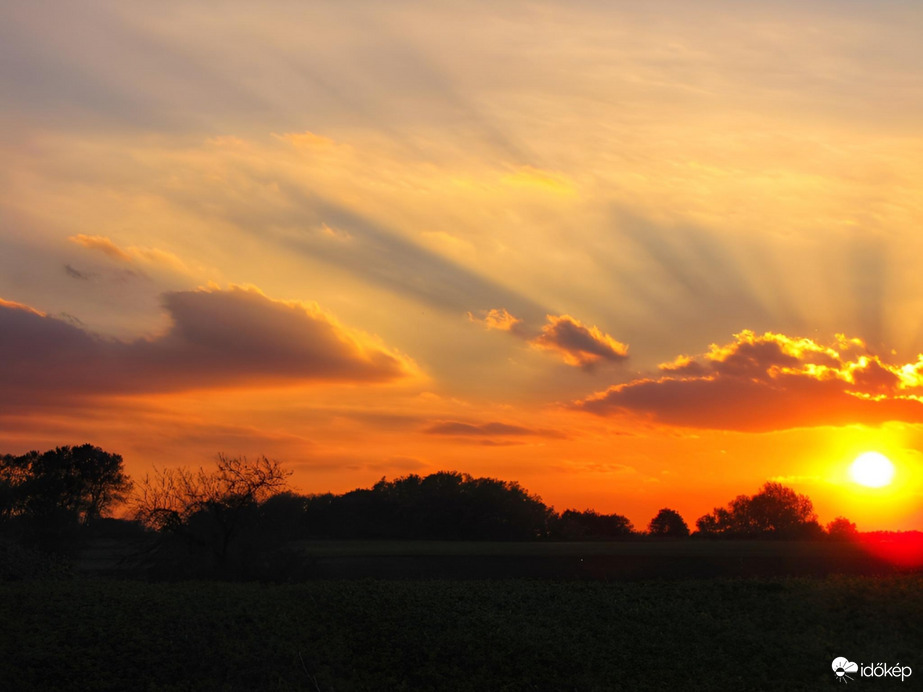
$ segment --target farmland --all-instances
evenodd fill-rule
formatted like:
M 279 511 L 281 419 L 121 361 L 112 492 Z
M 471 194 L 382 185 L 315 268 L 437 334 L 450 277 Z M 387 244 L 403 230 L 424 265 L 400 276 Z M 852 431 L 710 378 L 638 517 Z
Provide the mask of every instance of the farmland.
M 606 580 L 611 579 L 677 579 L 723 577 L 823 576 L 833 574 L 875 575 L 907 572 L 882 558 L 866 545 L 853 542 L 740 540 L 641 540 L 565 542 L 387 541 L 303 541 L 296 544 L 293 553 L 299 577 L 342 578 L 534 578 Z M 919 558 L 920 546 L 914 545 L 915 555 Z
M 307 564 L 322 572 L 311 579 L 289 583 L 194 581 L 167 583 L 81 576 L 62 580 L 0 583 L 0 651 L 5 689 L 114 690 L 611 690 L 698 690 L 821 689 L 837 684 L 829 662 L 841 655 L 855 661 L 902 663 L 923 676 L 923 576 L 913 573 L 794 576 L 714 576 L 649 578 L 644 569 L 627 579 L 582 572 L 580 565 L 630 563 L 641 554 L 663 564 L 777 565 L 786 554 L 789 567 L 812 553 L 828 561 L 844 560 L 844 547 L 828 544 L 669 542 L 632 544 L 478 544 L 423 542 L 312 542 L 298 547 Z M 503 572 L 535 570 L 542 560 L 576 570 L 569 578 L 539 574 L 504 577 Z M 912 688 L 911 682 L 873 680 L 875 689 Z M 469 573 L 441 574 L 470 564 Z

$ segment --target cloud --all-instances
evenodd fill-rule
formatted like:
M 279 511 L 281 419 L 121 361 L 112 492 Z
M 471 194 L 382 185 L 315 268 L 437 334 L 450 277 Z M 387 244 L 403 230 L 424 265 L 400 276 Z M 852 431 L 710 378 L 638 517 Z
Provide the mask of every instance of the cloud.
M 127 341 L 102 338 L 58 317 L 47 315 L 16 303 L 0 300 L 0 386 L 8 393 L 7 402 L 14 405 L 18 398 L 36 399 L 101 394 L 173 391 L 206 388 L 266 384 L 278 385 L 311 382 L 387 382 L 412 374 L 414 366 L 406 357 L 392 352 L 365 334 L 344 327 L 313 305 L 272 300 L 253 288 L 232 287 L 227 290 L 201 290 L 166 293 L 161 298 L 172 323 L 167 331 L 156 338 Z
M 504 308 L 496 308 L 467 314 L 469 320 L 483 324 L 487 330 L 505 331 L 525 340 L 534 348 L 554 353 L 569 365 L 590 370 L 602 360 L 617 362 L 628 358 L 628 346 L 616 340 L 596 327 L 588 327 L 569 315 L 546 315 L 546 323 L 538 334 L 525 326 L 524 321 L 514 316 Z
M 91 274 L 86 273 L 79 270 L 75 268 L 69 264 L 65 264 L 64 267 L 65 273 L 72 278 L 79 280 L 85 281 L 90 280 Z
M 67 238 L 72 242 L 89 249 L 98 251 L 120 262 L 129 263 L 139 262 L 143 264 L 156 265 L 180 273 L 187 274 L 191 273 L 187 265 L 178 257 L 174 254 L 157 248 L 131 246 L 125 249 L 120 248 L 115 242 L 105 236 L 78 234 Z M 67 270 L 73 277 L 72 270 L 68 265 Z
M 617 362 L 628 358 L 628 346 L 616 340 L 596 327 L 586 327 L 573 317 L 565 314 L 559 316 L 547 315 L 547 323 L 543 328 L 541 334 L 530 342 L 534 347 L 556 353 L 569 365 L 590 369 L 602 360 L 608 360 Z
M 575 407 L 595 414 L 609 415 L 621 412 L 646 414 L 663 423 L 677 426 L 754 432 L 826 425 L 875 424 L 888 421 L 923 422 L 923 355 L 914 363 L 891 366 L 867 351 L 863 342 L 838 335 L 834 343 L 827 347 L 807 338 L 795 338 L 769 332 L 760 335 L 744 330 L 725 346 L 714 345 L 701 357 L 680 356 L 674 361 L 660 366 L 663 376 L 639 379 L 612 387 L 575 403 Z
M 112 241 L 108 237 L 95 235 L 78 234 L 67 238 L 71 241 L 86 248 L 99 251 L 114 259 L 125 262 L 131 262 L 132 258 L 129 254 L 122 250 Z
M 46 314 L 27 305 L 13 301 L 11 301 L 0 298 L 0 311 L 5 310 L 17 310 L 32 314 L 43 318 Z
M 467 312 L 467 316 L 470 321 L 483 324 L 486 329 L 491 330 L 507 331 L 517 335 L 524 335 L 522 328 L 523 321 L 515 317 L 504 308 L 483 310 L 477 313 Z
M 534 436 L 558 438 L 564 438 L 563 434 L 554 430 L 542 428 L 532 428 L 499 422 L 475 423 L 468 423 L 456 421 L 443 421 L 432 424 L 423 431 L 427 434 L 438 435 L 483 437 L 502 436 Z

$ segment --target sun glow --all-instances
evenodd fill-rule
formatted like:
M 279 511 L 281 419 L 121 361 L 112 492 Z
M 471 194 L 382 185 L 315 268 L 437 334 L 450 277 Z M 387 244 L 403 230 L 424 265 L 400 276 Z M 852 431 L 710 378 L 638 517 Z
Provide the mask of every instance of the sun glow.
M 850 475 L 854 482 L 867 487 L 878 488 L 888 485 L 892 482 L 895 472 L 894 464 L 883 454 L 876 452 L 865 452 L 857 457 L 850 467 Z

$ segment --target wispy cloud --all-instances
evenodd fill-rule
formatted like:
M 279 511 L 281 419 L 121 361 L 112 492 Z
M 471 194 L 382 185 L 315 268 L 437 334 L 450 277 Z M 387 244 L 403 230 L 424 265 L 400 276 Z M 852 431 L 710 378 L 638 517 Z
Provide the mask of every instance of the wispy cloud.
M 170 269 L 176 272 L 188 274 L 190 270 L 182 260 L 174 254 L 157 248 L 130 246 L 123 249 L 108 237 L 97 235 L 76 234 L 67 239 L 88 249 L 98 251 L 115 260 L 125 263 L 139 262 L 143 264 L 158 265 L 163 268 Z
M 428 434 L 435 435 L 486 437 L 501 436 L 513 436 L 517 437 L 526 436 L 534 436 L 556 438 L 566 437 L 560 431 L 544 428 L 533 428 L 520 425 L 498 422 L 475 423 L 456 421 L 441 421 L 432 424 L 423 431 Z
M 108 237 L 96 235 L 77 234 L 69 237 L 70 241 L 92 250 L 97 250 L 114 259 L 126 262 L 130 262 L 132 258 L 130 255 L 122 250 L 112 241 Z

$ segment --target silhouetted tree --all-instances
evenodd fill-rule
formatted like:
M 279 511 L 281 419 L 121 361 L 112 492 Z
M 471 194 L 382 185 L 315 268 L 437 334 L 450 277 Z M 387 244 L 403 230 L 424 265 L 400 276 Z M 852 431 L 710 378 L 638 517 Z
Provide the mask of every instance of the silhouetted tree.
M 306 526 L 311 535 L 342 538 L 385 538 L 495 540 L 530 540 L 548 535 L 554 512 L 516 483 L 489 478 L 477 478 L 457 472 L 439 472 L 423 477 L 413 474 L 389 481 L 383 478 L 370 489 L 358 489 L 339 496 L 329 494 L 305 497 Z
M 306 520 L 308 497 L 289 491 L 283 491 L 272 495 L 259 504 L 259 521 L 261 534 L 267 539 L 277 543 L 306 537 L 307 524 Z
M 42 453 L 32 451 L 20 456 L 4 455 L 0 460 L 0 519 L 9 519 L 16 516 L 38 521 L 69 522 L 85 526 L 101 516 L 114 505 L 127 499 L 132 486 L 131 480 L 124 471 L 122 457 L 89 444 L 74 447 L 64 446 Z
M 856 524 L 841 516 L 827 524 L 826 529 L 829 538 L 833 540 L 839 540 L 848 541 L 857 539 L 859 535 Z
M 594 540 L 616 538 L 630 536 L 633 532 L 633 526 L 629 519 L 621 515 L 615 514 L 601 514 L 591 510 L 580 511 L 569 509 L 563 512 L 558 519 L 556 535 L 561 538 L 572 540 Z
M 819 524 L 810 499 L 776 482 L 767 482 L 759 492 L 752 496 L 741 495 L 730 502 L 727 508 L 716 508 L 712 513 L 699 518 L 696 523 L 699 533 L 706 535 L 749 537 L 779 537 L 783 538 L 814 537 L 822 535 L 823 531 Z
M 200 467 L 196 472 L 185 468 L 156 469 L 153 476 L 148 475 L 139 485 L 134 504 L 136 518 L 150 528 L 182 538 L 189 544 L 208 551 L 219 568 L 225 568 L 233 545 L 243 533 L 256 527 L 259 519 L 258 505 L 284 489 L 289 472 L 283 470 L 279 462 L 262 457 L 252 462 L 244 458 L 233 458 L 219 455 L 216 469 L 210 472 Z
M 688 537 L 690 532 L 686 523 L 678 512 L 668 508 L 663 508 L 658 513 L 650 522 L 648 528 L 648 533 L 653 536 L 666 537 Z
M 40 455 L 36 450 L 20 456 L 6 454 L 0 457 L 0 523 L 5 523 L 23 513 L 25 505 L 25 488 L 30 476 L 32 461 Z

